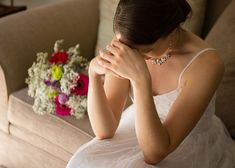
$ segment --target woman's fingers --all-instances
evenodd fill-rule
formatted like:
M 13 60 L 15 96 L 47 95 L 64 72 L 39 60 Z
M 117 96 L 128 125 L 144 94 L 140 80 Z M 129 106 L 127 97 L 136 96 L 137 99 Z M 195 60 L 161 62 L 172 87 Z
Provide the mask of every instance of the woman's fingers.
M 104 74 L 110 74 L 115 76 L 121 79 L 125 79 L 113 71 L 111 70 L 112 66 L 110 63 L 101 57 L 97 57 L 97 62 L 100 66 L 101 65 L 102 68 L 104 72 Z
M 107 44 L 106 49 L 114 55 L 117 55 L 118 53 L 118 48 L 114 46 L 110 45 L 108 45 Z
M 106 68 L 105 70 L 105 74 L 110 75 L 112 75 L 118 78 L 123 79 L 125 79 L 116 73 Z
M 111 69 L 112 67 L 111 63 L 105 59 L 101 56 L 97 59 L 98 64 L 105 68 Z
M 113 72 L 114 74 L 116 72 L 117 68 L 117 66 L 112 64 L 101 57 L 97 60 L 97 61 L 99 65 L 106 69 L 107 69 Z
M 103 49 L 99 51 L 100 54 L 100 58 L 101 57 L 107 61 L 111 63 L 112 62 L 114 61 L 114 56 L 112 55 L 113 54 L 108 51 Z
M 109 61 L 105 59 L 104 59 L 101 55 L 97 57 L 97 61 L 99 65 L 100 63 L 100 66 L 103 62 L 107 63 L 111 63 Z
M 124 49 L 123 50 L 127 49 L 127 45 L 126 45 L 122 43 L 118 40 L 113 40 L 112 43 L 112 45 L 120 49 Z

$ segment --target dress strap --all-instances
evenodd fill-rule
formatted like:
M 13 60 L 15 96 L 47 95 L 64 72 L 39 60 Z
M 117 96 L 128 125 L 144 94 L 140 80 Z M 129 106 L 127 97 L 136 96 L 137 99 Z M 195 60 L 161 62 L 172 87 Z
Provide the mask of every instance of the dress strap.
M 180 74 L 179 78 L 178 79 L 178 87 L 180 87 L 181 79 L 183 74 L 186 70 L 192 63 L 195 59 L 203 53 L 207 51 L 213 50 L 217 50 L 213 48 L 207 48 L 205 49 L 204 49 L 198 52 L 189 62 L 184 68 Z

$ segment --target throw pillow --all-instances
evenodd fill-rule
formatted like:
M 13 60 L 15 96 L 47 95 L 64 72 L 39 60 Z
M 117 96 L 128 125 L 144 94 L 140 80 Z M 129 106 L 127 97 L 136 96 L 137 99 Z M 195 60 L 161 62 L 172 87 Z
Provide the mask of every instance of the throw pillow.
M 98 33 L 98 39 L 96 49 L 96 55 L 100 49 L 105 47 L 111 40 L 113 36 L 113 20 L 117 5 L 118 5 L 119 0 L 101 0 L 100 3 L 100 21 Z M 193 32 L 198 35 L 200 35 L 204 19 L 205 10 L 206 4 L 206 0 L 187 0 L 191 6 L 192 8 L 193 14 L 192 12 L 192 17 L 188 18 L 187 20 L 183 25 L 183 27 Z
M 225 73 L 222 81 L 217 91 L 216 108 L 216 113 L 222 120 L 224 122 L 233 138 L 235 138 L 235 104 L 234 106 L 235 100 L 235 48 L 234 46 L 235 36 L 234 32 L 235 28 L 235 1 L 231 1 L 231 2 L 212 29 L 206 39 L 207 42 L 217 49 L 219 53 L 225 64 Z

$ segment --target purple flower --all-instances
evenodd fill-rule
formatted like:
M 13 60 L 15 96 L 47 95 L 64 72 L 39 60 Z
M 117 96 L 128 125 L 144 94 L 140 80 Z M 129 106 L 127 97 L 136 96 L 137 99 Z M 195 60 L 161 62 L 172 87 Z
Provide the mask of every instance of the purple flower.
M 68 100 L 68 96 L 63 93 L 61 93 L 60 95 L 59 93 L 58 100 L 60 104 L 65 104 Z
M 49 80 L 44 80 L 44 83 L 48 86 L 50 86 L 51 85 L 51 81 Z

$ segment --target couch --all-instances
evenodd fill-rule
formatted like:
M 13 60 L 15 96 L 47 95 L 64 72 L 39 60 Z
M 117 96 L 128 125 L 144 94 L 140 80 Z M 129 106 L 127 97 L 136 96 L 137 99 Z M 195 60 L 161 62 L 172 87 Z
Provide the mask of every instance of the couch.
M 100 14 L 101 12 L 98 0 L 64 0 L 39 7 L 5 17 L 0 20 L 0 164 L 4 165 L 10 168 L 64 168 L 75 151 L 83 144 L 91 140 L 94 136 L 88 117 L 78 120 L 71 116 L 63 117 L 51 114 L 41 115 L 34 113 L 32 108 L 33 100 L 27 94 L 27 86 L 24 81 L 27 76 L 27 70 L 35 60 L 35 53 L 41 51 L 52 52 L 54 42 L 58 39 L 65 39 L 64 47 L 67 48 L 79 43 L 81 47 L 81 54 L 91 60 L 94 56 L 98 37 L 99 31 Z M 207 4 L 205 7 L 205 17 L 204 17 L 201 31 L 199 35 L 216 48 L 224 61 L 226 66 L 226 71 L 222 82 L 217 92 L 216 107 L 216 113 L 224 122 L 231 136 L 235 139 L 235 100 L 235 48 L 234 44 L 235 40 L 235 1 L 229 0 L 207 0 Z

